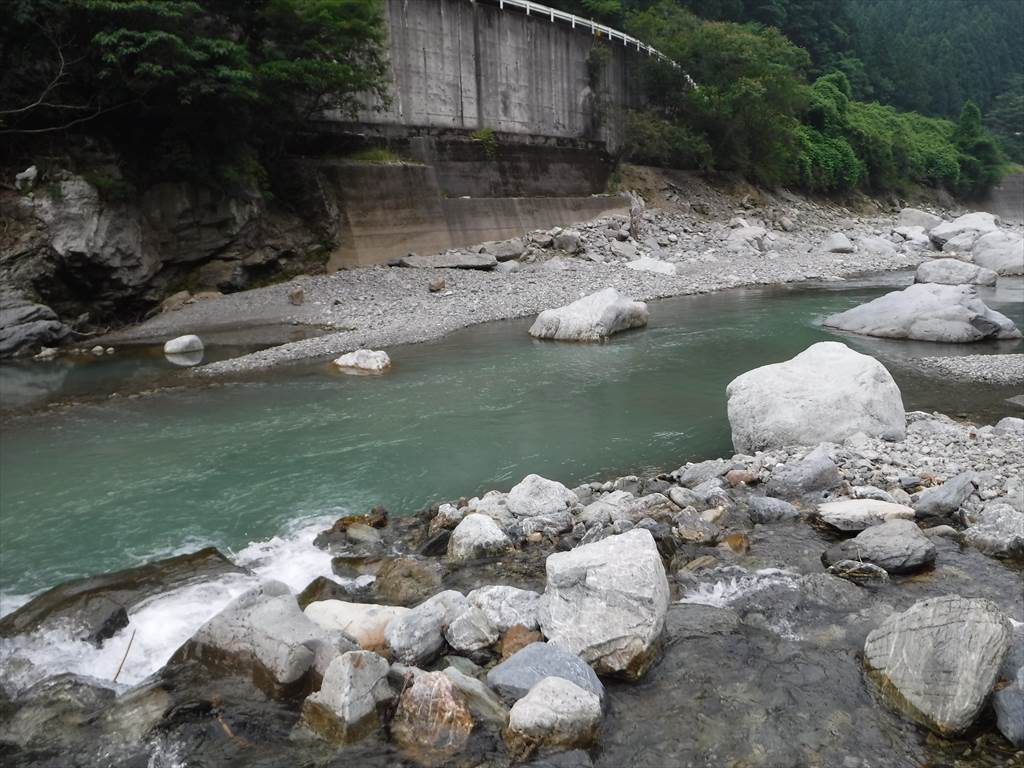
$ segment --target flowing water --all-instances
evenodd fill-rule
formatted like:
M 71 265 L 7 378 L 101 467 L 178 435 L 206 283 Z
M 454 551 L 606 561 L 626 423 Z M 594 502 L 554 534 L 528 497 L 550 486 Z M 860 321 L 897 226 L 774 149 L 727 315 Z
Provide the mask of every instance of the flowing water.
M 725 386 L 733 377 L 753 367 L 789 358 L 814 342 L 836 338 L 882 359 L 900 384 L 907 408 L 935 410 L 987 421 L 1012 413 L 1004 398 L 1018 393 L 1011 388 L 949 382 L 924 375 L 913 363 L 914 356 L 1022 351 L 1021 341 L 958 346 L 883 341 L 832 333 L 820 327 L 820 319 L 910 282 L 906 273 L 849 282 L 734 291 L 652 303 L 650 327 L 593 346 L 538 342 L 527 336 L 528 319 L 467 328 L 440 341 L 391 349 L 395 369 L 385 376 L 345 376 L 325 363 L 281 370 L 240 384 L 178 388 L 141 397 L 93 398 L 67 407 L 6 413 L 0 433 L 0 613 L 12 611 L 31 594 L 61 581 L 215 544 L 261 576 L 283 579 L 298 591 L 315 576 L 330 574 L 330 558 L 311 545 L 313 533 L 332 518 L 382 503 L 394 514 L 408 514 L 434 501 L 510 486 L 531 471 L 572 484 L 621 474 L 668 470 L 687 461 L 732 454 L 725 408 Z M 132 617 L 139 645 L 121 681 L 138 681 L 157 668 L 190 633 L 251 581 L 230 578 L 222 584 L 159 597 Z M 55 638 L 51 648 L 32 650 L 41 669 L 77 671 L 110 678 L 128 637 L 112 639 L 101 651 Z M 76 397 L 126 383 L 133 358 L 91 360 L 90 386 L 58 387 L 49 396 Z M 1024 327 L 1022 281 L 1001 281 L 999 291 L 983 292 L 984 298 Z M 19 385 L 50 374 L 54 362 L 20 366 Z M 160 361 L 145 358 L 147 387 Z

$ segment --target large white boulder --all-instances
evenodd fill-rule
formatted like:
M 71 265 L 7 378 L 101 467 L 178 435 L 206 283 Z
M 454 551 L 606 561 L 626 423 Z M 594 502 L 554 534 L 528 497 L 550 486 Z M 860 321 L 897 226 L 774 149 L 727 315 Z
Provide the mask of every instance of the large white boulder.
M 513 752 L 531 750 L 539 745 L 564 748 L 586 747 L 596 738 L 602 717 L 602 706 L 599 698 L 594 694 L 561 677 L 546 677 L 536 684 L 527 695 L 517 701 L 511 709 L 506 737 Z
M 530 474 L 512 488 L 507 497 L 506 507 L 515 517 L 520 518 L 555 514 L 566 510 L 578 503 L 577 495 L 560 482 L 547 479 L 536 474 Z
M 379 650 L 386 646 L 385 635 L 388 625 L 396 618 L 409 613 L 409 608 L 396 606 L 353 603 L 337 600 L 324 600 L 310 603 L 304 610 L 304 614 L 315 623 L 325 629 L 340 631 L 353 639 L 364 650 Z
M 813 345 L 790 360 L 757 368 L 734 379 L 727 387 L 728 413 L 735 450 L 745 453 L 788 445 L 811 445 L 823 442 L 840 442 L 858 432 L 888 440 L 902 440 L 905 435 L 905 415 L 900 391 L 889 372 L 875 358 L 855 352 L 839 342 L 823 342 Z
M 926 230 L 930 230 L 939 225 L 943 222 L 942 218 L 938 216 L 919 209 L 911 208 L 905 208 L 900 213 L 897 220 L 897 227 L 920 227 Z
M 677 270 L 675 264 L 647 256 L 643 256 L 638 259 L 626 263 L 625 266 L 630 269 L 637 271 L 643 271 L 667 275 L 677 275 Z
M 1010 319 L 991 309 L 978 297 L 975 289 L 969 286 L 958 286 L 927 283 L 918 283 L 900 291 L 891 292 L 860 306 L 826 318 L 823 325 L 855 333 L 886 338 L 903 338 L 924 341 L 955 343 L 973 342 L 988 339 L 1020 339 L 1021 333 Z
M 365 349 L 361 349 L 345 354 L 334 360 L 334 365 L 342 369 L 351 369 L 369 372 L 381 372 L 391 367 L 391 361 L 389 355 L 384 351 L 377 351 Z
M 380 723 L 378 709 L 383 704 L 392 699 L 394 695 L 387 681 L 389 663 L 377 654 L 367 651 L 352 651 L 340 655 L 332 661 L 325 672 L 320 690 L 307 697 L 302 706 L 301 715 L 302 725 L 330 742 L 342 744 L 354 742 L 367 736 L 378 728 Z
M 974 262 L 979 265 L 1002 275 L 1019 275 L 1024 274 L 1024 237 L 1016 234 L 999 230 L 985 234 L 975 241 L 972 252 Z
M 388 625 L 385 632 L 387 644 L 396 660 L 405 664 L 422 665 L 434 659 L 445 644 L 444 630 L 470 606 L 465 596 L 455 590 L 447 590 L 430 598 L 406 613 L 396 617 Z
M 167 341 L 164 345 L 163 351 L 165 355 L 172 355 L 189 353 L 194 352 L 202 352 L 205 346 L 199 336 L 189 334 L 177 337 Z
M 973 212 L 961 216 L 950 222 L 943 222 L 929 230 L 929 235 L 933 242 L 940 247 L 954 237 L 966 232 L 972 232 L 983 233 L 995 231 L 999 228 L 999 217 L 983 212 Z
M 456 527 L 449 538 L 448 555 L 454 560 L 468 560 L 501 554 L 512 547 L 512 542 L 492 518 L 479 513 L 468 514 Z
M 854 245 L 846 235 L 842 233 L 834 233 L 826 239 L 822 245 L 822 250 L 826 252 L 835 253 L 854 253 Z
M 990 269 L 957 259 L 949 258 L 929 260 L 919 265 L 915 277 L 916 283 L 932 283 L 954 285 L 966 284 L 992 286 L 997 282 L 997 273 Z
M 646 326 L 649 316 L 647 305 L 622 296 L 615 288 L 606 288 L 563 307 L 542 311 L 529 330 L 530 335 L 539 338 L 579 341 L 596 341 L 625 330 Z
M 641 677 L 654 661 L 669 602 L 669 588 L 663 564 L 653 537 L 647 529 L 635 529 L 569 551 L 550 555 L 546 562 L 547 580 L 538 615 L 541 629 L 550 642 L 580 656 L 600 674 L 619 674 L 632 679 Z

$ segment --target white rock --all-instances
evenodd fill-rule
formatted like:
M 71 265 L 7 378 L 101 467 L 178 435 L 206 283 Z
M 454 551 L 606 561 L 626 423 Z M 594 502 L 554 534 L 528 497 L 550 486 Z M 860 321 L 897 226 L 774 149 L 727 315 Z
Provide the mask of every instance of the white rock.
M 825 326 L 872 336 L 952 343 L 976 342 L 985 339 L 1020 339 L 1021 333 L 1010 319 L 988 307 L 978 298 L 976 290 L 969 286 L 957 286 L 928 283 L 917 283 L 901 291 L 894 291 L 845 312 L 829 316 L 824 322 Z
M 515 516 L 519 518 L 553 514 L 564 511 L 578 503 L 578 498 L 575 493 L 559 482 L 547 479 L 535 474 L 530 474 L 512 488 L 507 497 L 507 509 Z
M 38 169 L 36 165 L 32 165 L 23 171 L 15 175 L 15 188 L 18 190 L 29 190 L 34 187 L 38 177 Z
M 165 343 L 163 348 L 164 354 L 170 355 L 175 354 L 180 354 L 204 351 L 204 346 L 202 340 L 197 335 L 183 335 L 170 340 Z
M 996 284 L 997 274 L 993 271 L 977 265 L 956 259 L 944 258 L 925 262 L 919 265 L 914 280 L 919 283 L 934 283 L 954 285 L 968 284 L 992 286 Z
M 818 514 L 822 520 L 836 529 L 844 531 L 860 531 L 870 526 L 877 525 L 896 519 L 915 519 L 915 510 L 908 506 L 872 499 L 846 499 L 818 505 Z
M 391 367 L 391 361 L 389 355 L 384 351 L 374 351 L 366 349 L 360 349 L 341 356 L 333 361 L 335 366 L 345 369 L 354 369 L 373 372 L 381 372 Z
M 378 650 L 386 645 L 385 636 L 388 625 L 396 618 L 409 613 L 410 609 L 405 607 L 354 603 L 337 600 L 324 600 L 311 603 L 304 609 L 305 615 L 317 625 L 330 630 L 339 630 L 355 640 L 360 647 L 367 650 Z
M 964 214 L 951 222 L 945 222 L 936 226 L 929 230 L 929 237 L 940 247 L 957 235 L 967 232 L 972 232 L 984 233 L 998 230 L 999 218 L 989 213 L 979 212 Z
M 646 529 L 634 529 L 569 551 L 550 555 L 546 562 L 547 587 L 540 603 L 539 620 L 543 632 L 550 642 L 580 656 L 602 674 L 619 674 L 635 679 L 643 675 L 655 658 L 658 639 L 663 629 L 669 600 L 669 588 L 663 565 L 652 535 Z
M 472 652 L 486 648 L 496 642 L 500 636 L 500 632 L 489 620 L 488 615 L 475 606 L 471 605 L 459 615 L 447 626 L 444 632 L 445 637 L 451 647 L 458 652 Z
M 560 308 L 546 310 L 539 315 L 529 331 L 533 337 L 580 341 L 595 341 L 625 330 L 646 326 L 649 316 L 647 305 L 624 297 L 615 288 L 607 288 Z
M 368 735 L 379 727 L 378 706 L 393 698 L 394 694 L 387 681 L 389 665 L 386 660 L 374 653 L 366 651 L 351 651 L 334 658 L 325 672 L 320 690 L 308 696 L 303 704 L 301 718 L 303 725 L 329 741 L 337 743 L 351 743 Z
M 858 239 L 857 246 L 859 252 L 885 257 L 891 257 L 896 255 L 896 249 L 892 242 L 881 237 L 873 236 L 865 236 Z
M 1024 237 L 1019 235 L 1002 231 L 996 231 L 981 236 L 975 241 L 972 252 L 974 262 L 1001 275 L 1024 275 Z
M 508 739 L 511 745 L 562 747 L 584 747 L 594 741 L 601 722 L 602 710 L 600 699 L 594 694 L 561 677 L 547 677 L 538 682 L 527 694 L 513 705 L 509 717 Z
M 905 208 L 900 213 L 896 224 L 900 227 L 919 227 L 925 230 L 929 230 L 939 225 L 943 222 L 942 218 L 936 215 L 914 208 Z
M 643 256 L 636 260 L 627 262 L 625 266 L 630 269 L 638 271 L 643 271 L 667 275 L 677 275 L 677 270 L 675 264 L 646 256 Z
M 954 236 L 944 243 L 941 247 L 942 252 L 947 254 L 952 257 L 968 261 L 972 260 L 970 253 L 980 235 L 979 231 L 969 230 Z
M 736 377 L 727 387 L 728 413 L 734 446 L 738 452 L 747 453 L 790 445 L 812 445 L 824 442 L 838 443 L 858 432 L 888 440 L 902 440 L 905 435 L 905 414 L 899 389 L 885 367 L 872 357 L 858 353 L 839 342 L 820 342 L 788 361 L 761 367 Z
M 467 597 L 470 603 L 483 611 L 490 623 L 502 633 L 515 625 L 522 625 L 532 630 L 538 628 L 538 619 L 537 614 L 540 597 L 538 593 L 509 586 L 496 585 L 481 587 L 470 592 Z
M 822 245 L 822 250 L 833 253 L 854 253 L 854 248 L 853 244 L 845 234 L 839 233 L 834 233 L 827 238 Z
M 741 226 L 729 233 L 726 242 L 726 249 L 733 252 L 753 251 L 760 252 L 765 249 L 764 243 L 767 235 L 767 230 L 762 227 Z
M 493 519 L 483 514 L 474 513 L 468 515 L 456 526 L 450 537 L 448 547 L 448 556 L 456 560 L 474 559 L 491 556 L 503 553 L 512 547 L 512 542 Z
M 444 644 L 444 629 L 471 605 L 463 594 L 453 590 L 447 590 L 428 599 L 408 612 L 395 618 L 388 624 L 385 634 L 386 640 L 396 660 L 406 664 L 419 665 L 429 662 L 437 656 Z

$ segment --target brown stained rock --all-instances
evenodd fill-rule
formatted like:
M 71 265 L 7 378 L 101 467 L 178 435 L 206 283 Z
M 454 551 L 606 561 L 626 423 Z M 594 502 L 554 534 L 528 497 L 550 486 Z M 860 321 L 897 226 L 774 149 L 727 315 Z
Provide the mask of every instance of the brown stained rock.
M 737 554 L 744 555 L 750 550 L 750 541 L 746 534 L 739 532 L 733 532 L 724 537 L 723 542 L 730 550 Z
M 750 485 L 759 481 L 759 477 L 758 473 L 748 470 L 743 470 L 737 469 L 726 472 L 725 479 L 732 488 L 741 485 Z
M 391 724 L 391 736 L 406 756 L 425 766 L 441 766 L 464 749 L 473 727 L 473 718 L 464 696 L 443 672 L 429 672 L 417 676 L 409 687 L 402 693 Z
M 538 631 L 532 630 L 521 624 L 516 624 L 509 628 L 502 637 L 499 643 L 499 649 L 501 660 L 505 660 L 523 648 L 535 642 L 543 641 L 543 635 Z
M 420 602 L 441 590 L 443 567 L 439 561 L 407 557 L 402 557 L 384 562 L 377 571 L 375 585 L 376 596 L 379 601 L 392 605 L 409 606 Z

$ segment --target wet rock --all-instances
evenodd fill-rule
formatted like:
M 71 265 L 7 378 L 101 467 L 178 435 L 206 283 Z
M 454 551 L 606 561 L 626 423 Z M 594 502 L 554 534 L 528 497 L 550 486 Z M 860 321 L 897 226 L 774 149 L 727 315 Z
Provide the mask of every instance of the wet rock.
M 397 617 L 389 623 L 385 631 L 385 638 L 396 660 L 407 664 L 422 665 L 437 657 L 444 645 L 444 629 L 460 614 L 470 606 L 464 595 L 453 590 L 447 590 L 436 595 L 408 612 Z
M 297 597 L 297 602 L 300 608 L 304 610 L 310 603 L 332 600 L 344 600 L 352 596 L 352 589 L 328 577 L 317 577 L 307 585 Z
M 338 633 L 332 633 L 310 620 L 299 608 L 295 597 L 285 585 L 279 582 L 266 582 L 240 596 L 205 624 L 175 654 L 173 660 L 179 662 L 198 660 L 215 673 L 246 674 L 260 687 L 272 694 L 286 696 L 313 688 L 333 658 L 340 653 L 354 649 L 354 645 Z
M 374 586 L 375 597 L 382 602 L 393 605 L 406 606 L 415 604 L 434 594 L 440 590 L 444 568 L 438 561 L 407 557 L 400 557 L 384 561 L 377 571 Z
M 444 672 L 430 672 L 416 676 L 411 685 L 402 693 L 391 724 L 391 736 L 405 754 L 420 763 L 429 766 L 441 766 L 464 749 L 474 725 L 472 714 L 464 696 Z
M 732 462 L 721 459 L 714 459 L 680 467 L 671 476 L 687 488 L 694 488 L 711 479 L 724 476 L 733 466 Z
M 912 719 L 947 737 L 961 733 L 971 726 L 989 697 L 1010 644 L 1011 630 L 1008 619 L 989 601 L 949 595 L 917 602 L 906 612 L 892 615 L 867 637 L 864 652 L 865 665 L 891 703 Z
M 826 318 L 824 326 L 871 336 L 951 343 L 977 342 L 986 339 L 1020 339 L 1021 333 L 1010 319 L 986 306 L 973 287 L 918 283 L 903 290 L 889 293 L 852 309 Z
M 417 554 L 427 557 L 440 557 L 447 553 L 448 546 L 450 541 L 451 532 L 447 530 L 439 530 L 422 543 L 418 549 Z
M 353 352 L 342 355 L 333 361 L 334 365 L 341 369 L 349 369 L 370 372 L 381 372 L 391 367 L 391 361 L 389 355 L 383 351 L 376 351 L 365 349 L 359 349 Z
M 506 739 L 512 752 L 518 754 L 528 754 L 540 746 L 579 747 L 588 746 L 596 739 L 602 716 L 601 702 L 598 697 L 567 680 L 557 677 L 548 677 L 537 683 L 528 694 L 516 702 L 511 709 Z
M 826 564 L 830 565 L 846 560 L 864 561 L 881 567 L 891 574 L 909 573 L 920 569 L 934 562 L 936 555 L 936 548 L 912 520 L 894 520 L 867 528 L 855 537 L 831 547 L 823 557 Z
M 500 633 L 490 622 L 487 615 L 477 607 L 470 606 L 451 621 L 444 632 L 445 638 L 450 646 L 457 652 L 471 653 L 487 648 L 495 643 L 500 638 Z
M 503 635 L 499 643 L 498 650 L 501 660 L 507 659 L 529 645 L 539 642 L 543 642 L 543 637 L 539 631 L 533 630 L 522 624 L 517 624 L 510 627 Z
M 766 487 L 767 493 L 771 496 L 785 498 L 795 498 L 836 488 L 841 484 L 841 477 L 837 466 L 823 447 L 819 446 L 802 460 L 788 463 L 773 471 Z
M 395 696 L 387 681 L 389 669 L 388 662 L 376 654 L 368 651 L 352 651 L 341 655 L 334 659 L 326 670 L 320 690 L 306 697 L 301 710 L 300 725 L 333 743 L 344 744 L 358 741 L 379 728 L 379 708 Z
M 818 505 L 818 515 L 823 522 L 841 531 L 860 531 L 871 526 L 897 519 L 915 519 L 915 510 L 903 505 L 870 499 L 845 499 Z
M 1010 505 L 1002 502 L 991 502 L 986 504 L 980 512 L 971 516 L 972 525 L 962 532 L 964 542 L 986 554 L 1000 557 L 1024 559 L 1024 513 Z
M 462 672 L 453 666 L 449 666 L 442 671 L 464 696 L 471 712 L 477 720 L 491 723 L 499 728 L 503 728 L 508 724 L 509 710 L 491 689 L 479 680 Z
M 800 518 L 800 512 L 791 504 L 783 500 L 764 496 L 754 496 L 749 499 L 748 513 L 752 522 L 756 524 L 772 523 L 787 520 L 792 520 Z
M 205 346 L 199 336 L 193 335 L 184 335 L 169 340 L 164 344 L 163 351 L 165 355 L 182 354 L 197 352 L 202 352 Z
M 507 497 L 507 510 L 517 517 L 529 517 L 563 512 L 578 503 L 578 496 L 559 482 L 547 479 L 532 473 L 511 489 Z
M 466 515 L 451 534 L 448 545 L 448 556 L 456 560 L 470 560 L 498 555 L 512 549 L 512 541 L 490 517 L 477 513 Z
M 833 575 L 861 585 L 877 585 L 887 583 L 889 579 L 888 571 L 872 563 L 850 560 L 842 560 L 835 563 L 828 568 L 829 573 Z
M 410 609 L 398 606 L 355 603 L 332 599 L 314 602 L 307 605 L 303 613 L 312 621 L 324 629 L 339 631 L 350 637 L 364 650 L 381 651 L 386 647 L 386 630 L 393 620 L 409 613 Z
M 913 507 L 918 517 L 925 517 L 948 516 L 958 511 L 962 505 L 977 488 L 976 481 L 976 476 L 974 472 L 966 472 L 950 479 L 940 485 L 929 488 L 922 492 L 913 503 Z
M 900 391 L 888 371 L 875 359 L 856 352 L 837 342 L 820 342 L 788 361 L 756 368 L 734 379 L 727 387 L 728 413 L 735 450 L 747 453 L 790 445 L 804 445 L 822 442 L 840 442 L 858 432 L 888 440 L 901 440 L 905 435 L 905 416 Z
M 550 643 L 534 642 L 515 653 L 491 669 L 487 675 L 487 682 L 505 701 L 515 701 L 526 695 L 540 680 L 551 677 L 563 678 L 592 693 L 603 701 L 605 689 L 592 668 L 578 656 Z
M 504 632 L 516 625 L 522 625 L 529 629 L 536 629 L 538 625 L 537 613 L 540 597 L 539 593 L 508 586 L 485 586 L 471 591 L 467 596 L 468 601 L 483 612 L 490 623 L 500 632 Z
M 648 321 L 648 310 L 646 304 L 623 297 L 615 288 L 606 288 L 563 307 L 546 310 L 539 315 L 529 331 L 530 335 L 536 337 L 575 341 L 596 341 L 622 331 L 645 326 Z
M 618 674 L 634 679 L 641 677 L 655 658 L 669 600 L 668 584 L 661 558 L 653 537 L 648 530 L 637 529 L 565 552 L 550 555 L 546 562 L 547 584 L 541 600 L 539 615 L 541 630 L 552 643 L 580 656 L 602 674 Z
M 919 283 L 935 283 L 953 285 L 960 285 L 964 284 L 992 286 L 996 283 L 997 275 L 994 271 L 957 259 L 946 258 L 928 261 L 919 265 L 914 280 Z
M 14 744 L 24 748 L 38 748 L 51 749 L 76 745 L 82 737 L 82 730 L 92 727 L 96 718 L 115 701 L 116 692 L 98 680 L 73 674 L 61 674 L 39 682 L 20 695 L 10 716 L 0 717 L 0 744 Z M 0 754 L 7 752 L 0 746 Z
M 479 253 L 464 251 L 447 251 L 443 253 L 425 256 L 411 254 L 399 260 L 399 266 L 408 268 L 427 269 L 478 269 L 489 270 L 494 268 L 498 262 L 494 255 L 487 253 Z
M 981 267 L 990 269 L 1000 275 L 1019 275 L 1024 274 L 1024 239 L 1019 235 L 1002 231 L 982 234 L 974 243 L 972 249 L 973 260 Z
M 208 548 L 196 552 L 153 562 L 137 567 L 64 583 L 44 592 L 17 610 L 0 619 L 0 637 L 11 637 L 18 634 L 53 628 L 59 624 L 69 628 L 73 636 L 98 645 L 128 624 L 128 613 L 136 606 L 152 597 L 192 583 L 244 571 L 233 564 L 216 549 Z

